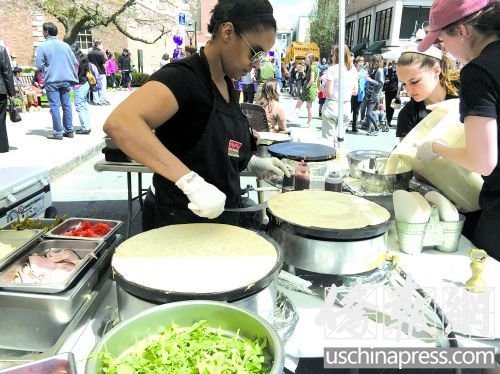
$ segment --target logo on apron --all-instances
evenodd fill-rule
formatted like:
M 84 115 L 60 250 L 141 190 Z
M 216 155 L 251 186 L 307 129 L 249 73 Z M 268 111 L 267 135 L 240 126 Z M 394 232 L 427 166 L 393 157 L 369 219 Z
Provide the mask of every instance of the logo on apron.
M 243 144 L 239 142 L 234 140 L 229 140 L 228 149 L 228 154 L 229 156 L 239 158 L 239 151 L 242 145 Z

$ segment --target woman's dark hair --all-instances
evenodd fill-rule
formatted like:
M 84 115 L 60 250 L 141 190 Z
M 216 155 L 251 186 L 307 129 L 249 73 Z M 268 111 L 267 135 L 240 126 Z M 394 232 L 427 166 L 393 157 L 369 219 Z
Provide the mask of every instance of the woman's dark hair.
M 43 23 L 42 27 L 43 31 L 48 33 L 51 36 L 57 36 L 58 32 L 57 26 L 51 22 L 45 22 L 47 23 Z
M 461 24 L 470 26 L 477 30 L 481 34 L 488 36 L 495 36 L 500 37 L 500 2 L 497 1 L 475 13 L 453 23 L 442 29 L 448 34 L 452 35 L 456 32 L 456 27 Z
M 18 73 L 22 72 L 22 68 L 18 67 L 15 67 L 13 70 L 13 74 L 16 75 Z
M 212 34 L 212 39 L 216 39 L 220 26 L 226 22 L 232 22 L 236 33 L 257 32 L 261 32 L 270 29 L 276 30 L 277 28 L 272 6 L 268 0 L 220 0 L 211 11 L 210 23 L 208 25 L 208 32 Z
M 89 63 L 88 59 L 87 58 L 76 43 L 72 43 L 71 48 L 79 64 L 86 71 L 90 70 Z

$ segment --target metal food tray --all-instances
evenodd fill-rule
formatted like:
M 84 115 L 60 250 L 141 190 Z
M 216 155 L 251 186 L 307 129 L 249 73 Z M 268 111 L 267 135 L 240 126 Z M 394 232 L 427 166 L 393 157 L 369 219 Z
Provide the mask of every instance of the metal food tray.
M 44 230 L 38 229 L 32 229 L 28 230 L 24 230 L 20 231 L 12 230 L 0 230 L 0 243 L 11 245 L 16 248 L 5 256 L 0 258 L 0 270 L 10 263 L 17 256 L 26 248 L 39 239 L 44 232 Z
M 122 221 L 116 220 L 86 218 L 70 217 L 62 223 L 48 232 L 45 236 L 47 238 L 52 238 L 72 240 L 86 240 L 93 241 L 97 240 L 108 241 L 116 232 L 120 228 L 123 223 Z M 92 225 L 98 223 L 104 223 L 108 225 L 111 229 L 105 236 L 101 237 L 91 237 L 71 236 L 61 235 L 65 232 L 76 228 L 82 221 L 89 221 Z
M 10 266 L 0 274 L 0 289 L 10 291 L 53 294 L 63 292 L 77 281 L 89 267 L 89 265 L 97 259 L 96 255 L 105 244 L 103 241 L 50 240 L 41 241 L 35 248 L 27 251 Z M 28 256 L 33 254 L 44 255 L 52 249 L 60 249 L 58 250 L 68 249 L 74 252 L 80 257 L 81 261 L 71 272 L 63 282 L 46 284 L 30 283 L 14 283 L 17 272 L 22 270 L 25 265 L 28 261 Z
M 26 363 L 21 365 L 0 370 L 0 374 L 25 374 L 33 373 L 68 374 L 77 374 L 76 363 L 73 353 L 68 352 Z
M 107 275 L 113 251 L 122 238 L 119 233 L 111 245 L 102 249 L 99 258 L 96 263 L 91 263 L 91 267 L 74 286 L 59 294 L 46 294 L 24 293 L 0 290 L 0 332 L 0 348 L 31 352 L 46 352 L 50 350 L 51 354 L 55 354 L 57 350 L 68 338 L 67 333 L 74 331 L 75 326 L 72 326 L 72 322 L 82 306 L 95 296 L 93 290 L 102 276 Z

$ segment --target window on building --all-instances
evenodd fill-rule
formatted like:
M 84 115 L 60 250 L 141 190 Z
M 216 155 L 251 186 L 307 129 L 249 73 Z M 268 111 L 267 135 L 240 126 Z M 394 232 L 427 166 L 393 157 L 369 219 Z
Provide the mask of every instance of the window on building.
M 77 35 L 76 43 L 79 47 L 81 50 L 85 51 L 91 47 L 93 42 L 92 37 L 91 30 L 84 30 Z
M 371 15 L 367 15 L 369 16 L 364 17 L 359 20 L 358 36 L 358 40 L 357 43 L 368 43 L 369 41 L 370 33 Z
M 410 39 L 415 32 L 420 28 L 424 22 L 428 22 L 429 16 L 430 7 L 404 6 L 403 8 L 399 39 Z
M 387 40 L 390 38 L 390 30 L 392 18 L 392 7 L 387 9 L 383 10 L 376 13 L 375 28 L 375 34 L 374 41 Z
M 347 45 L 352 46 L 354 43 L 354 30 L 355 22 L 353 21 L 346 23 L 346 31 L 345 35 L 346 43 Z

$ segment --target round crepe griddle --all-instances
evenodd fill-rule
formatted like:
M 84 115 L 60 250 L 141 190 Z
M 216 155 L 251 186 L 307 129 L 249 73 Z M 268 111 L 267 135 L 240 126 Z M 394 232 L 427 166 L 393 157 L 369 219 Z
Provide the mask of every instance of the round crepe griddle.
M 268 210 L 270 217 L 270 224 L 271 228 L 275 227 L 298 236 L 345 241 L 360 240 L 374 237 L 384 234 L 388 230 L 391 223 L 390 214 L 386 209 L 375 203 L 359 197 L 352 197 L 352 203 L 346 194 L 326 191 L 304 190 L 273 196 L 268 203 Z M 338 224 L 338 228 L 329 224 L 323 226 L 325 217 L 331 223 L 343 218 L 338 214 L 343 214 L 341 208 L 346 210 L 345 214 L 355 215 L 358 211 L 360 215 L 360 219 L 369 212 L 367 209 L 375 209 L 372 214 L 383 214 L 382 218 L 372 220 L 372 223 L 361 227 L 349 227 L 345 225 Z M 328 206 L 328 202 L 334 202 L 334 210 L 328 209 L 321 214 L 309 204 L 317 203 Z M 289 218 L 301 216 L 298 221 Z M 304 221 L 301 217 L 313 217 Z M 313 199 L 313 203 L 308 203 L 307 199 Z M 272 212 L 275 207 L 278 211 Z M 283 211 L 284 207 L 288 212 Z M 320 218 L 318 222 L 318 213 Z
M 321 144 L 311 143 L 289 142 L 284 143 L 279 143 L 269 146 L 268 150 L 270 154 L 276 157 L 300 161 L 302 160 L 307 161 L 326 161 L 335 158 L 336 154 L 336 149 L 332 147 L 326 146 Z
M 250 231 L 257 235 L 259 240 L 265 240 L 276 250 L 276 262 L 272 268 L 258 279 L 253 280 L 250 284 L 245 283 L 239 286 L 223 290 L 203 291 L 178 291 L 160 286 L 160 281 L 151 284 L 151 282 L 142 282 L 139 278 L 132 276 L 131 269 L 135 272 L 152 272 L 162 278 L 161 272 L 151 270 L 154 264 L 158 262 L 159 258 L 151 255 L 141 236 L 150 234 L 152 230 L 128 239 L 122 245 L 128 241 L 134 241 L 133 247 L 138 249 L 131 252 L 127 251 L 125 257 L 120 257 L 120 247 L 118 247 L 113 257 L 112 263 L 114 278 L 120 287 L 136 297 L 152 302 L 160 303 L 196 299 L 206 299 L 220 301 L 235 301 L 252 295 L 262 290 L 275 280 L 283 262 L 283 252 L 280 246 L 269 236 L 260 232 L 239 228 L 235 226 L 229 226 L 234 230 Z M 203 277 L 210 276 L 211 271 L 207 262 L 207 266 L 201 273 L 192 271 L 188 268 L 182 268 L 183 277 L 202 281 Z M 204 226 L 199 237 L 200 242 L 211 240 L 205 235 L 207 230 L 216 230 L 220 227 L 229 225 L 207 224 L 188 224 L 192 226 L 200 225 Z M 164 238 L 161 245 L 167 248 L 173 244 L 169 242 L 170 231 L 175 231 L 177 227 L 189 225 L 173 225 L 155 230 L 163 230 Z M 118 252 L 118 259 L 126 259 L 128 263 L 133 262 L 133 267 L 127 266 L 125 267 L 116 260 Z M 233 234 L 228 237 L 229 241 L 238 240 L 238 235 Z M 255 245 L 255 241 L 247 245 Z M 200 249 L 204 248 L 202 243 Z M 227 245 L 227 242 L 220 245 Z M 196 254 L 194 258 L 200 256 Z M 188 258 L 192 256 L 187 254 Z

